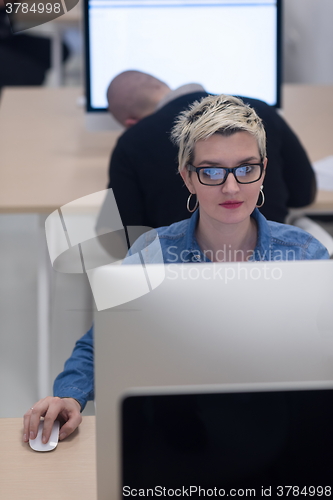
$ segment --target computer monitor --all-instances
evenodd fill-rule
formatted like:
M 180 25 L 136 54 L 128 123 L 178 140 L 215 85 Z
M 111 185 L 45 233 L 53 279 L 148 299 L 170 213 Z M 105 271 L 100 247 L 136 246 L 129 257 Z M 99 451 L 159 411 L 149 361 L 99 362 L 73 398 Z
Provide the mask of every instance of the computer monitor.
M 189 392 L 193 385 L 203 388 L 225 384 L 263 383 L 278 384 L 333 380 L 333 263 L 329 261 L 309 261 L 274 262 L 168 265 L 164 267 L 165 276 L 161 283 L 150 292 L 138 294 L 136 299 L 96 313 L 95 318 L 95 364 L 98 500 L 119 499 L 121 481 L 120 470 L 121 445 L 120 440 L 120 403 L 124 395 L 130 388 L 157 387 L 181 387 Z M 126 297 L 123 288 L 141 289 L 135 280 L 143 280 L 135 265 L 122 266 L 110 265 L 96 270 L 103 278 L 95 281 L 109 282 L 109 294 Z M 162 274 L 160 264 L 150 265 L 147 274 L 151 283 L 159 281 Z
M 121 449 L 122 489 L 124 497 L 141 493 L 147 496 L 176 496 L 198 498 L 209 496 L 220 497 L 269 497 L 274 498 L 303 495 L 319 497 L 329 495 L 332 487 L 333 407 L 333 381 L 329 383 L 309 383 L 228 385 L 202 390 L 199 386 L 185 389 L 169 388 L 141 389 L 125 395 L 121 407 Z
M 202 84 L 207 92 L 231 94 L 257 98 L 276 106 L 280 106 L 281 62 L 281 0 L 85 0 L 86 103 L 88 112 L 93 119 L 107 111 L 106 91 L 111 80 L 122 71 L 133 69 L 151 74 L 164 81 L 172 88 L 194 82 Z

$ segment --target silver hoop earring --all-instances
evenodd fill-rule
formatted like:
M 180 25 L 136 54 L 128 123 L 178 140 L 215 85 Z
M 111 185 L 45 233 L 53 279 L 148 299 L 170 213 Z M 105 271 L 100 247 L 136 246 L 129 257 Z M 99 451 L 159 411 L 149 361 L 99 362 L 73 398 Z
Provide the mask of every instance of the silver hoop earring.
M 264 192 L 263 191 L 263 187 L 265 186 L 261 185 L 260 189 L 260 193 L 262 197 L 262 201 L 261 204 L 257 205 L 259 204 L 256 205 L 257 208 L 261 208 L 264 204 L 265 200 Z
M 198 199 L 196 201 L 195 205 L 193 209 L 190 209 L 190 202 L 192 195 L 193 197 L 193 192 L 192 194 L 191 192 L 187 200 L 187 206 L 186 204 L 187 210 L 191 213 L 192 213 L 197 209 L 199 204 Z

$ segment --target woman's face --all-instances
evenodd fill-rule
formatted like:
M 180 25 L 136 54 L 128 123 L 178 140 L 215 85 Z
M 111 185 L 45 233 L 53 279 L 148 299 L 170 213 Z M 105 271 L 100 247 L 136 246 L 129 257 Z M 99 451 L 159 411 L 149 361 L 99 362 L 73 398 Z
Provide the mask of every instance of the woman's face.
M 190 192 L 196 195 L 199 202 L 200 215 L 224 224 L 236 224 L 242 222 L 250 216 L 257 203 L 260 189 L 264 179 L 265 171 L 259 180 L 250 184 L 241 184 L 237 182 L 233 174 L 229 174 L 224 184 L 216 186 L 208 186 L 200 184 L 196 172 L 189 172 L 185 168 L 181 174 Z M 261 160 L 256 138 L 245 130 L 228 136 L 217 133 L 205 140 L 199 141 L 195 144 L 193 166 L 198 167 L 211 166 L 231 168 L 245 164 L 258 164 Z M 263 163 L 266 170 L 267 159 Z

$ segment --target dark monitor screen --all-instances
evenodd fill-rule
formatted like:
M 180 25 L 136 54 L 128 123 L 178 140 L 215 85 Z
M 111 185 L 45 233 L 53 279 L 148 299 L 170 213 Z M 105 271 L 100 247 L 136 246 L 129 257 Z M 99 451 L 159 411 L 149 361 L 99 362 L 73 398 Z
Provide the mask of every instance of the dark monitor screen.
M 173 89 L 192 82 L 202 84 L 207 92 L 217 94 L 221 93 L 258 98 L 272 105 L 280 105 L 281 61 L 281 0 L 85 0 L 86 97 L 88 111 L 102 111 L 107 109 L 106 91 L 111 80 L 122 71 L 133 69 L 149 73 L 164 81 Z
M 185 494 L 177 495 L 184 488 L 189 492 L 192 486 L 191 497 L 215 496 L 247 496 L 279 498 L 327 497 L 331 495 L 333 483 L 333 389 L 316 390 L 293 390 L 227 393 L 130 396 L 124 399 L 122 406 L 122 447 L 123 497 L 131 490 L 147 489 L 151 489 L 150 496 L 189 496 Z M 159 494 L 161 490 L 155 487 L 171 490 L 171 494 Z M 241 492 L 252 488 L 252 495 Z M 200 495 L 194 487 L 203 489 Z M 270 495 L 263 494 L 263 490 L 270 491 Z M 216 487 L 216 494 L 211 493 Z M 239 495 L 232 494 L 237 490 Z

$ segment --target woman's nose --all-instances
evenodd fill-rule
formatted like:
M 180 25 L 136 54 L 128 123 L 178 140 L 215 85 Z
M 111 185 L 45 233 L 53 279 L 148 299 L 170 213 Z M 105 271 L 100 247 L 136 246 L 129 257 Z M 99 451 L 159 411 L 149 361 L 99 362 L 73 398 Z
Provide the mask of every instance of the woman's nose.
M 235 176 L 230 172 L 224 184 L 222 184 L 222 191 L 225 193 L 229 192 L 232 193 L 238 192 L 240 189 L 239 183 L 236 180 Z

